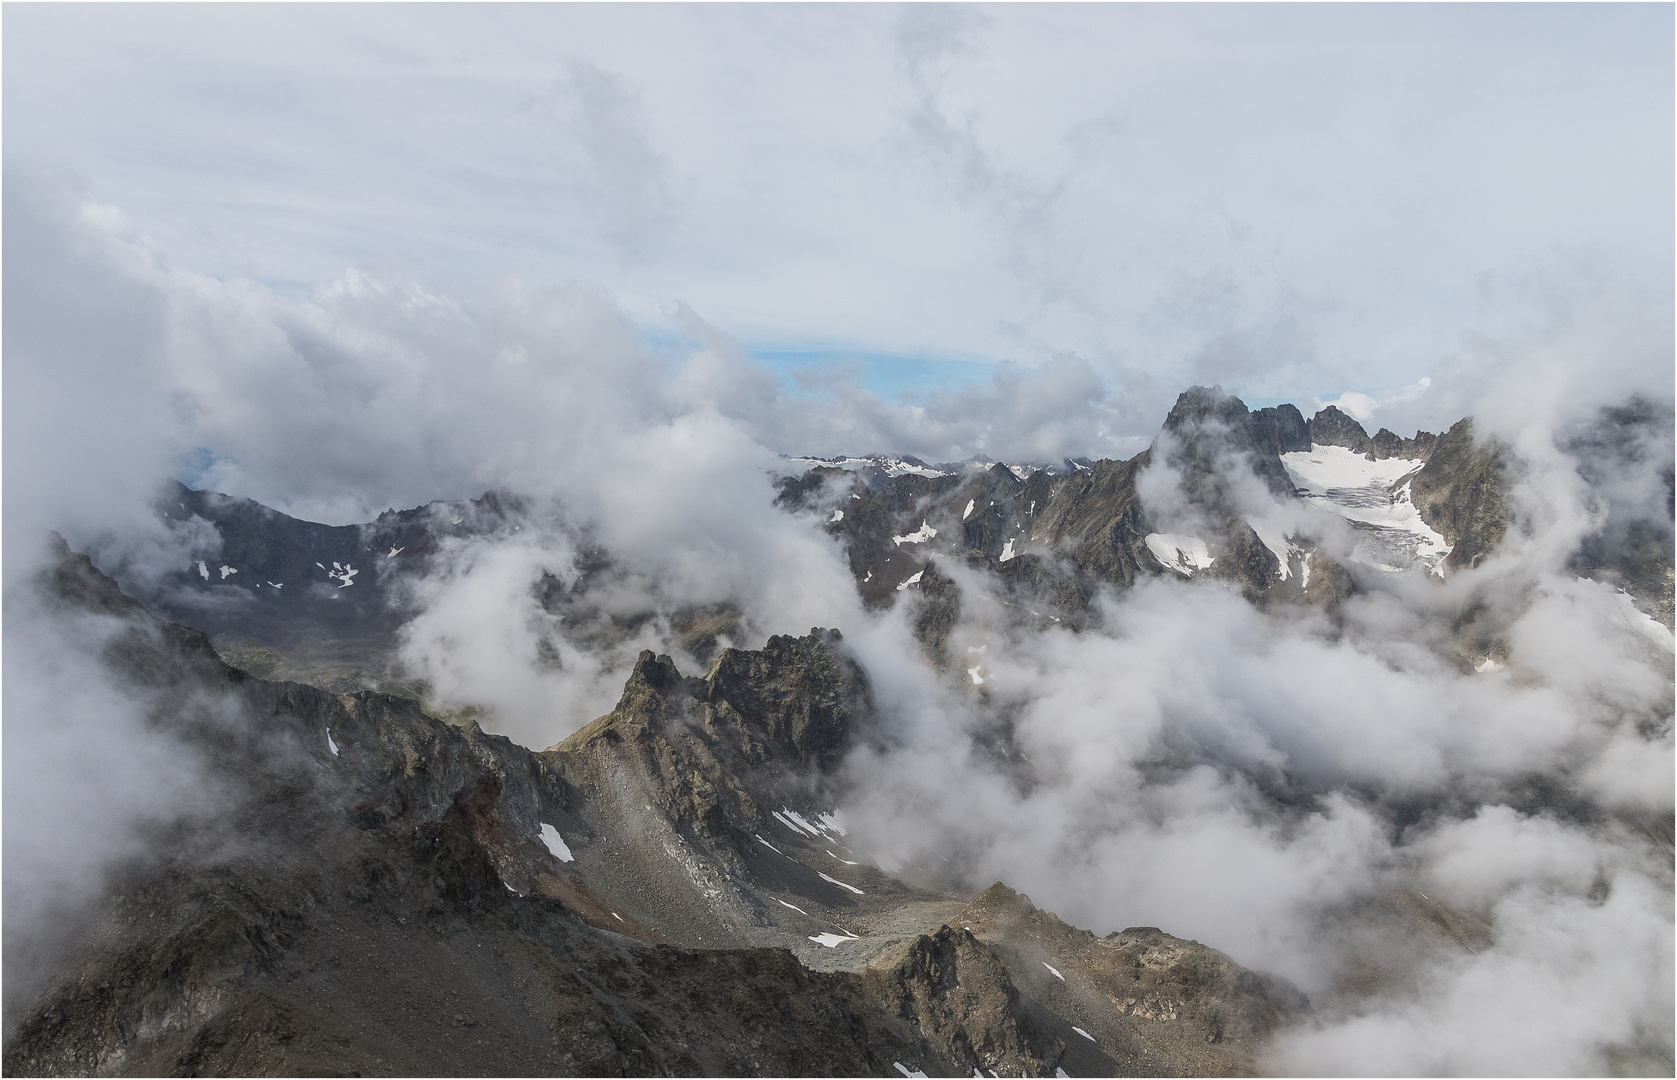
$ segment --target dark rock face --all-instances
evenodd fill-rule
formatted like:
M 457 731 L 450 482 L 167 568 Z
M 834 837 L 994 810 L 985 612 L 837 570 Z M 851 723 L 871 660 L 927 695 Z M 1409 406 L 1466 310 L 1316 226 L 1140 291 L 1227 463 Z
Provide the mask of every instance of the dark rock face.
M 1373 448 L 1373 442 L 1360 423 L 1334 406 L 1328 405 L 1309 420 L 1309 436 L 1312 443 L 1318 445 L 1339 446 L 1361 453 L 1369 453 Z
M 916 608 L 913 623 L 914 632 L 925 654 L 941 667 L 947 659 L 948 639 L 959 618 L 961 603 L 960 591 L 955 582 L 931 563 L 926 568 L 918 585 L 914 601 Z
M 1055 487 L 1031 537 L 1054 548 L 1069 549 L 1070 561 L 1093 579 L 1126 588 L 1134 584 L 1138 577 L 1155 572 L 1156 561 L 1146 549 L 1144 537 L 1151 531 L 1136 488 L 1136 476 L 1152 462 L 1151 451 L 1124 462 L 1100 461 L 1090 470 L 1067 478 Z
M 1312 443 L 1310 426 L 1296 407 L 1289 403 L 1281 406 L 1261 409 L 1251 413 L 1249 421 L 1257 446 L 1268 453 L 1276 455 L 1300 451 L 1308 451 Z
M 866 676 L 856 663 L 838 650 L 843 638 L 838 632 L 813 628 L 807 637 L 772 636 L 761 651 L 724 650 L 705 680 L 705 698 L 714 705 L 710 726 L 735 725 L 741 743 L 759 736 L 769 744 L 769 756 L 808 769 L 831 770 L 849 747 L 852 733 L 866 720 L 864 713 L 871 708 Z
M 1280 414 L 1252 414 L 1238 398 L 1223 393 L 1220 387 L 1195 387 L 1183 392 L 1165 420 L 1163 431 L 1174 436 L 1176 445 L 1170 449 L 1171 463 L 1183 472 L 1182 486 L 1190 499 L 1224 517 L 1233 513 L 1217 466 L 1231 458 L 1238 459 L 1278 495 L 1290 495 L 1294 488 L 1278 458 L 1280 438 L 1284 433 L 1293 447 L 1297 448 L 1297 430 L 1289 425 L 1282 427 Z M 1156 440 L 1152 449 L 1158 454 L 1161 441 Z
M 1435 441 L 1425 467 L 1416 475 L 1411 487 L 1412 497 L 1424 521 L 1453 545 L 1445 564 L 1451 568 L 1477 567 L 1504 537 L 1508 526 L 1506 450 L 1498 442 L 1478 443 L 1474 439 L 1471 419 L 1463 419 Z
M 1066 1044 L 1053 1035 L 1052 1028 L 1027 1012 L 1004 964 L 968 930 L 944 926 L 932 934 L 919 936 L 892 964 L 868 970 L 860 978 L 870 998 L 891 1003 L 893 1016 L 905 1031 L 925 1032 L 938 1058 L 955 1066 L 951 1073 L 969 1068 L 1026 1075 L 1047 1075 L 1066 1061 Z M 1077 1064 L 1091 1074 L 1111 1073 L 1114 1063 L 1109 1059 L 1091 1071 L 1081 1059 Z
M 836 631 L 813 630 L 806 638 L 773 637 L 762 651 L 724 650 L 704 679 L 682 676 L 668 657 L 642 652 L 616 709 L 543 754 L 543 761 L 581 790 L 622 789 L 628 775 L 677 830 L 724 849 L 748 843 L 777 805 L 794 800 L 837 763 L 872 716 L 871 692 L 861 668 L 841 650 L 842 638 Z

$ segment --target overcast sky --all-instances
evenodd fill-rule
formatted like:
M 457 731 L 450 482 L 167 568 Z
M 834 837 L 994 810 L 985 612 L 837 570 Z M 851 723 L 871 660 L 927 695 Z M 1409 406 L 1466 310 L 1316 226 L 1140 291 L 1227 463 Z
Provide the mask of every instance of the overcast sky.
M 92 197 L 117 209 L 163 264 L 305 296 L 355 267 L 391 268 L 446 289 L 511 276 L 534 285 L 580 283 L 605 290 L 657 349 L 678 353 L 694 343 L 687 309 L 775 371 L 794 394 L 824 377 L 854 379 L 888 400 L 988 381 L 997 363 L 1031 371 L 1054 357 L 1089 366 L 1143 439 L 1180 388 L 1215 382 L 1255 403 L 1332 400 L 1349 391 L 1398 404 L 1375 420 L 1447 425 L 1467 399 L 1439 391 L 1477 346 L 1549 333 L 1559 310 L 1609 333 L 1624 320 L 1592 298 L 1646 296 L 1665 335 L 1647 350 L 1651 382 L 1669 387 L 1673 235 L 1673 8 L 1669 5 L 687 5 L 7 5 L 4 18 L 4 121 L 7 158 L 56 160 L 85 177 Z

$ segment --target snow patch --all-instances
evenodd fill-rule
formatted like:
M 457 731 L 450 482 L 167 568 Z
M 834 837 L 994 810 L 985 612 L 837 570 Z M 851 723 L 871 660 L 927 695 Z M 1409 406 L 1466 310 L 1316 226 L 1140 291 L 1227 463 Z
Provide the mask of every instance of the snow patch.
M 830 933 L 824 933 L 810 937 L 808 939 L 830 948 L 835 948 L 839 945 L 858 938 L 854 935 L 841 935 Z
M 339 747 L 332 738 L 329 728 L 326 733 L 326 738 L 328 749 L 333 756 L 338 756 L 340 752 Z
M 1046 962 L 1042 962 L 1044 967 L 1057 978 L 1064 982 L 1065 979 L 1062 973 L 1057 969 Z
M 799 813 L 788 808 L 784 808 L 776 814 L 786 823 L 796 831 L 803 833 L 815 838 L 820 838 L 822 831 L 811 823 Z
M 1010 538 L 1005 542 L 1004 547 L 999 557 L 999 561 L 1004 563 L 1011 560 L 1017 556 L 1013 549 L 1014 540 Z
M 820 837 L 820 831 L 809 823 L 801 814 L 788 808 L 784 808 L 781 812 L 799 828 L 813 837 Z
M 1646 637 L 1664 650 L 1671 651 L 1674 645 L 1673 631 L 1637 607 L 1632 597 L 1627 591 L 1619 590 L 1616 596 L 1620 608 L 1619 619 L 1627 628 Z
M 789 463 L 802 466 L 805 470 L 818 467 L 834 467 L 854 472 L 869 468 L 878 468 L 891 477 L 908 474 L 917 475 L 933 479 L 953 473 L 932 468 L 921 463 L 883 456 L 865 457 L 837 457 L 829 458 L 809 457 L 789 458 Z
M 753 833 L 754 839 L 778 854 L 785 854 L 779 851 L 779 849 L 764 839 L 759 835 Z
M 778 811 L 771 811 L 772 815 L 795 832 L 805 834 L 813 838 L 833 840 L 846 834 L 842 816 L 836 812 L 812 812 L 813 822 L 796 811 L 784 807 Z
M 824 849 L 826 854 L 845 865 L 850 866 L 854 866 L 858 864 L 854 861 L 846 860 L 832 852 Z
M 209 580 L 209 572 L 205 562 L 200 560 L 196 564 L 201 577 L 205 580 Z
M 969 500 L 963 512 L 962 517 L 963 521 L 967 520 L 971 515 L 974 509 L 975 504 L 975 500 Z
M 1248 523 L 1264 545 L 1277 559 L 1279 564 L 1277 575 L 1279 580 L 1288 580 L 1291 575 L 1290 558 L 1297 551 L 1287 540 L 1278 526 L 1268 522 L 1248 519 Z
M 1097 1042 L 1098 1040 L 1083 1029 L 1074 1025 L 1072 1028 L 1073 1031 L 1092 1042 Z
M 1195 571 L 1209 568 L 1215 560 L 1209 553 L 1205 541 L 1198 537 L 1174 534 L 1151 533 L 1145 539 L 1146 547 L 1163 566 L 1190 577 Z
M 847 890 L 857 895 L 865 895 L 864 891 L 860 889 L 837 880 L 822 872 L 817 873 L 824 880 Z
M 406 548 L 404 547 L 398 547 L 393 545 L 392 549 L 386 554 L 385 558 L 393 558 Z
M 333 569 L 327 573 L 328 579 L 341 581 L 339 588 L 344 588 L 353 584 L 352 578 L 361 571 L 346 563 L 341 565 L 335 560 L 332 565 Z
M 985 681 L 981 673 L 981 666 L 975 666 L 966 670 L 973 685 L 978 686 L 983 685 Z
M 1476 673 L 1485 673 L 1494 672 L 1502 669 L 1503 665 L 1499 663 L 1490 656 L 1484 656 L 1473 666 Z
M 570 850 L 556 829 L 550 824 L 542 823 L 540 835 L 541 839 L 550 852 L 562 862 L 571 862 L 575 859 Z
M 910 1080 L 925 1080 L 927 1074 L 917 1070 L 912 1071 L 899 1062 L 894 1061 L 893 1065 L 904 1077 Z
M 843 520 L 844 514 L 843 510 L 839 509 L 834 509 L 832 516 L 828 519 L 828 523 L 835 523 Z
M 219 570 L 221 580 L 225 580 L 229 576 L 238 572 L 237 568 L 227 565 L 220 565 Z
M 899 546 L 904 543 L 923 543 L 936 536 L 937 530 L 931 526 L 923 519 L 921 527 L 914 532 L 906 535 L 892 537 L 893 543 Z
M 776 902 L 781 904 L 785 907 L 806 915 L 809 914 L 799 907 L 782 900 L 776 898 Z
M 896 587 L 896 591 L 904 591 L 910 586 L 916 584 L 921 580 L 924 570 L 917 572 Z

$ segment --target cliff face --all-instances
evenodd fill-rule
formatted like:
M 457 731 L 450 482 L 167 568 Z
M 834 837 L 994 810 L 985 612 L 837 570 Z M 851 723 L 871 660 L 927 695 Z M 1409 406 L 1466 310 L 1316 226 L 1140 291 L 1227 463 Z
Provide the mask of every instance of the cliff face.
M 1508 468 L 1505 448 L 1497 442 L 1476 443 L 1471 419 L 1463 419 L 1433 442 L 1424 468 L 1416 475 L 1412 485 L 1413 498 L 1424 520 L 1445 537 L 1452 547 L 1445 564 L 1452 568 L 1477 567 L 1503 539 L 1508 527 Z
M 643 655 L 615 711 L 547 752 L 430 718 L 409 698 L 264 682 L 220 663 L 203 634 L 152 619 L 82 558 L 65 553 L 40 587 L 58 603 L 126 621 L 103 661 L 131 682 L 161 689 L 148 718 L 161 735 L 202 750 L 224 795 L 215 815 L 181 821 L 96 904 L 93 930 L 61 956 L 43 987 L 8 1009 L 4 1059 L 9 1075 L 101 1074 L 882 1075 L 904 1068 L 967 1076 L 974 1070 L 1103 1073 L 1134 1071 L 1140 1061 L 1075 1034 L 1063 1010 L 1016 982 L 1029 965 L 950 921 L 962 902 L 908 888 L 875 868 L 844 860 L 843 833 L 817 811 L 838 755 L 868 734 L 872 707 L 866 677 L 831 631 L 774 640 L 761 652 L 724 651 L 703 678 L 684 676 L 665 658 Z M 1152 1055 L 1146 1067 L 1178 1074 L 1198 1071 L 1199 1057 Z M 1109 1013 L 1110 1024 L 1173 1022 Z M 186 706 L 204 698 L 221 703 L 213 713 Z

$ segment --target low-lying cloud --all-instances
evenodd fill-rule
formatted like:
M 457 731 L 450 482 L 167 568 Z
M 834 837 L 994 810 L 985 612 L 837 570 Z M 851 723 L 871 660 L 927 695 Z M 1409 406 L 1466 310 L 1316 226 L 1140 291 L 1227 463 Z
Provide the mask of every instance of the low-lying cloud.
M 863 611 L 837 541 L 771 502 L 781 454 L 893 450 L 944 460 L 981 452 L 1005 459 L 1132 454 L 1154 434 L 1091 364 L 1074 356 L 915 405 L 891 404 L 841 382 L 816 399 L 793 397 L 694 314 L 695 347 L 673 359 L 650 349 L 607 295 L 583 285 L 541 289 L 510 280 L 449 289 L 391 271 L 357 269 L 301 298 L 168 265 L 84 195 L 50 196 L 58 178 L 7 172 L 7 585 L 39 563 L 24 532 L 54 527 L 130 575 L 153 574 L 204 541 L 157 525 L 148 504 L 171 459 L 208 452 L 198 483 L 333 523 L 499 487 L 530 501 L 519 528 L 444 544 L 427 575 L 404 586 L 420 613 L 405 627 L 401 656 L 446 706 L 479 706 L 485 725 L 545 746 L 609 708 L 639 647 L 670 651 L 691 671 L 674 617 L 697 607 L 731 605 L 740 613 L 727 642 L 836 625 L 869 668 L 891 738 L 849 762 L 855 840 L 909 877 L 977 888 L 999 878 L 1096 933 L 1150 923 L 1296 981 L 1317 1005 L 1313 1021 L 1278 1042 L 1271 1066 L 1290 1072 L 1592 1072 L 1671 1054 L 1672 639 L 1611 586 L 1569 572 L 1571 554 L 1617 519 L 1666 521 L 1669 447 L 1643 446 L 1633 469 L 1591 475 L 1580 437 L 1601 407 L 1638 390 L 1669 415 L 1668 367 L 1648 364 L 1641 331 L 1594 389 L 1567 397 L 1525 384 L 1600 350 L 1579 327 L 1465 374 L 1478 396 L 1461 404 L 1516 453 L 1515 528 L 1483 566 L 1433 582 L 1418 574 L 1378 580 L 1332 616 L 1313 610 L 1259 611 L 1220 582 L 1156 580 L 1099 600 L 1099 628 L 1021 630 L 981 572 L 950 564 L 964 604 L 949 650 L 982 670 L 983 688 L 925 665 L 902 606 L 884 615 Z M 85 849 L 92 868 L 124 849 L 125 786 L 53 823 L 26 772 L 81 792 L 152 760 L 169 776 L 171 748 L 150 741 L 119 694 L 64 667 L 34 612 L 14 607 L 7 594 L 8 935 L 16 882 L 37 882 L 37 908 L 61 887 L 39 838 L 91 831 L 112 841 Z M 1338 550 L 1351 542 L 1345 524 L 1258 487 L 1236 489 L 1241 509 Z M 1485 932 L 1416 946 L 1381 931 L 1416 895 L 1469 914 Z M 587 592 L 589 613 L 541 602 L 548 583 Z M 1161 467 L 1142 494 L 1163 514 L 1179 478 Z M 1503 650 L 1479 671 L 1463 627 Z M 588 618 L 647 615 L 606 640 Z M 585 551 L 609 554 L 612 570 L 589 577 Z M 32 256 L 43 271 L 30 285 L 15 270 Z

